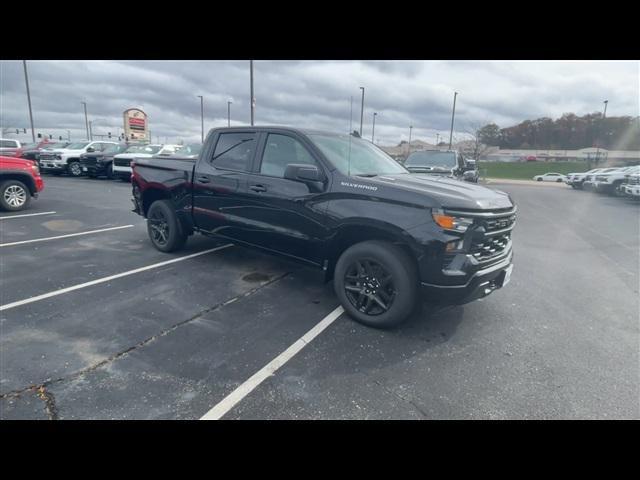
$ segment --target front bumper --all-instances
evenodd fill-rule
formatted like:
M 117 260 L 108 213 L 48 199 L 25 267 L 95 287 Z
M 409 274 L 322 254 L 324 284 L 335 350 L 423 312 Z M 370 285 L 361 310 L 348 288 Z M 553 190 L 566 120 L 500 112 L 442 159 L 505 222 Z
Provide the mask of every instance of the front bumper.
M 631 196 L 636 197 L 640 197 L 640 185 L 623 185 L 623 190 L 625 194 Z
M 107 175 L 107 165 L 109 164 L 103 163 L 87 163 L 81 161 L 80 164 L 83 174 L 92 175 Z
M 67 163 L 55 162 L 48 160 L 39 160 L 39 168 L 44 172 L 67 172 Z
M 476 271 L 465 284 L 459 285 L 443 285 L 433 284 L 426 282 L 420 282 L 426 298 L 432 303 L 443 304 L 464 304 L 485 297 L 494 291 L 504 286 L 510 279 L 511 272 L 513 268 L 513 252 L 511 249 L 506 258 L 497 263 L 483 269 Z

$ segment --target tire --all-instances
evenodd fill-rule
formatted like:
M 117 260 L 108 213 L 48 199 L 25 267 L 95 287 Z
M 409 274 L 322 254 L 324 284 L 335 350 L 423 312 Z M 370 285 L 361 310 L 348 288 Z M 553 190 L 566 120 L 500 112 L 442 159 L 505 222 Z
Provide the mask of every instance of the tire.
M 560 183 L 564 181 L 562 179 L 558 179 L 557 181 L 556 179 L 556 183 Z
M 114 179 L 113 174 L 113 166 L 111 162 L 106 169 L 106 178 L 110 180 Z
M 130 178 L 124 177 L 125 176 L 121 176 L 119 177 L 120 181 L 128 183 L 130 183 Z
M 539 182 L 543 181 L 542 180 L 542 178 L 537 178 L 536 180 Z
M 0 208 L 7 211 L 19 211 L 27 208 L 31 200 L 31 194 L 29 188 L 23 183 L 17 180 L 7 180 L 0 183 Z
M 407 320 L 417 305 L 418 289 L 418 278 L 415 264 L 401 248 L 391 243 L 383 241 L 366 241 L 354 245 L 345 250 L 337 261 L 334 273 L 334 288 L 337 296 L 346 312 L 359 323 L 376 328 L 390 328 L 398 325 Z M 379 305 L 380 300 L 386 309 Z
M 147 227 L 149 238 L 156 249 L 163 252 L 171 252 L 179 250 L 183 247 L 187 239 L 187 235 L 184 230 L 174 210 L 173 204 L 168 200 L 156 200 L 150 207 L 147 213 Z
M 68 172 L 71 176 L 75 177 L 79 177 L 82 176 L 82 170 L 80 165 L 78 161 L 72 161 L 68 163 Z

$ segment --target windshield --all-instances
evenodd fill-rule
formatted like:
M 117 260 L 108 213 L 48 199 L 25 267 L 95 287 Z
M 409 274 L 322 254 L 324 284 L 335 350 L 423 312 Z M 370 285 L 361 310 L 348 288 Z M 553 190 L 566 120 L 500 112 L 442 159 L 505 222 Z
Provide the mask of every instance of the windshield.
M 367 176 L 374 176 L 378 175 L 408 173 L 403 167 L 381 150 L 369 142 L 349 135 L 336 135 L 310 134 L 309 137 L 333 165 L 344 175 Z
M 114 153 L 120 153 L 125 151 L 126 150 L 126 146 L 122 145 L 108 145 L 103 151 L 103 153 L 107 154 Z
M 42 149 L 46 149 L 63 148 L 67 147 L 70 144 L 67 142 L 61 142 L 59 143 L 49 143 L 42 146 Z
M 150 154 L 154 154 L 158 152 L 162 147 L 158 145 L 135 145 L 128 147 L 125 153 Z
M 5 148 L 16 148 L 17 146 L 17 142 L 12 140 L 0 140 L 0 147 Z
M 66 148 L 74 150 L 79 150 L 84 148 L 90 143 L 88 142 L 83 142 L 81 143 L 73 143 L 67 146 Z
M 187 144 L 189 145 L 185 145 L 182 149 L 180 149 L 178 153 L 181 155 L 198 155 L 203 145 L 199 144 Z
M 429 151 L 422 151 L 420 152 L 414 152 L 410 154 L 405 163 L 405 167 L 441 167 L 449 169 L 456 167 L 456 154 L 453 152 Z

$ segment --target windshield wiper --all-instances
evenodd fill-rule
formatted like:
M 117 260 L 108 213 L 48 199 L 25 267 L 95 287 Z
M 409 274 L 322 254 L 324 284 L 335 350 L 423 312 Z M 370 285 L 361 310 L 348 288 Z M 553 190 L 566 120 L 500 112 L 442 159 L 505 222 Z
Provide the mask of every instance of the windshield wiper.
M 368 173 L 364 174 L 357 174 L 354 176 L 363 177 L 368 177 L 366 178 L 374 177 L 378 176 L 378 174 L 372 173 Z

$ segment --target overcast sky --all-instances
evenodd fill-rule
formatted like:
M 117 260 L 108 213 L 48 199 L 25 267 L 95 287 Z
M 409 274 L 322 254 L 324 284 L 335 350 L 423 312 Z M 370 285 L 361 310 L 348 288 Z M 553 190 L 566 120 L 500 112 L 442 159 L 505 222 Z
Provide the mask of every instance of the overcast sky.
M 371 139 L 373 112 L 377 112 L 375 135 L 377 142 L 387 146 L 409 138 L 409 124 L 414 126 L 412 138 L 433 142 L 437 132 L 448 137 L 454 91 L 458 91 L 455 126 L 456 137 L 463 139 L 465 130 L 491 122 L 506 128 L 523 120 L 547 116 L 555 118 L 568 111 L 579 115 L 602 110 L 603 100 L 609 99 L 607 116 L 639 115 L 640 62 L 567 62 L 459 61 L 254 61 L 256 125 L 278 124 L 315 128 L 347 133 L 350 125 L 350 97 L 353 96 L 353 129 L 359 129 L 360 117 L 361 86 L 366 87 L 363 136 Z M 249 61 L 28 61 L 35 132 L 66 136 L 68 129 L 75 140 L 86 137 L 82 101 L 86 101 L 94 133 L 118 132 L 123 129 L 122 111 L 132 107 L 142 108 L 148 115 L 153 140 L 200 141 L 200 94 L 205 97 L 205 129 L 227 125 L 227 100 L 232 100 L 231 113 L 232 125 L 245 125 L 250 123 Z M 29 128 L 29 115 L 22 61 L 0 61 L 0 123 L 2 127 Z

